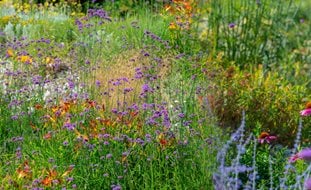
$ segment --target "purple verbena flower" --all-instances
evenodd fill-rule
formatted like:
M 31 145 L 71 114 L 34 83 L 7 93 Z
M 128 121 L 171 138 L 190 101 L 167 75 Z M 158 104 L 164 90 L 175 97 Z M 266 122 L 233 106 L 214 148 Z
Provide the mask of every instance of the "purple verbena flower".
M 234 28 L 236 26 L 235 23 L 231 23 L 227 26 L 230 28 Z

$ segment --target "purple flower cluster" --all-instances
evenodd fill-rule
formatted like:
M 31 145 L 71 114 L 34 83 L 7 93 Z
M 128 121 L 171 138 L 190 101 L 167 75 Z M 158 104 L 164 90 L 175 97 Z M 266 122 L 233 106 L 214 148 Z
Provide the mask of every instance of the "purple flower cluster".
M 147 30 L 145 32 L 144 30 L 144 35 L 152 39 L 153 40 L 158 42 L 162 44 L 165 48 L 170 49 L 171 47 L 169 45 L 169 41 L 165 40 L 164 40 L 160 37 L 153 33 Z
M 112 21 L 108 14 L 105 10 L 101 9 L 89 9 L 87 15 L 89 18 L 96 17 L 98 17 L 102 19 L 109 20 L 107 21 Z

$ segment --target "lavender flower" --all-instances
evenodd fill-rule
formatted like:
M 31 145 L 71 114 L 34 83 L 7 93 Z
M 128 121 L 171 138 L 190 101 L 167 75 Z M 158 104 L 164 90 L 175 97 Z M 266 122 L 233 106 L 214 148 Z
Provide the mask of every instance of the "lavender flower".
M 110 159 L 112 156 L 112 154 L 107 154 L 106 157 L 106 159 Z
M 122 189 L 120 185 L 113 185 L 111 186 L 112 190 L 121 190 Z
M 178 116 L 180 118 L 184 118 L 185 116 L 185 114 L 183 113 L 179 113 Z
M 64 141 L 63 144 L 65 146 L 69 145 L 68 144 L 68 141 Z
M 311 178 L 310 178 L 306 180 L 304 184 L 305 189 L 307 190 L 311 190 Z
M 231 23 L 227 26 L 230 28 L 234 28 L 236 26 L 235 23 Z
M 97 87 L 100 87 L 101 83 L 99 80 L 96 80 L 95 83 Z

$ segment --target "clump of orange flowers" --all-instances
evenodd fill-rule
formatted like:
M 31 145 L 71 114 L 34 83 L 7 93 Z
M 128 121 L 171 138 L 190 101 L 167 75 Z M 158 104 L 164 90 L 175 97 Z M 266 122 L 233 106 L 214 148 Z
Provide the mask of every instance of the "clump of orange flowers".
M 31 64 L 33 61 L 33 60 L 30 56 L 26 55 L 20 55 L 22 56 L 18 56 L 17 59 L 23 63 Z
M 31 64 L 33 62 L 33 58 L 31 56 L 27 55 L 19 55 L 18 57 L 17 55 L 17 60 L 23 63 Z M 12 48 L 8 48 L 6 52 L 6 56 L 9 57 L 14 57 L 15 54 Z
M 172 146 L 176 143 L 176 139 L 175 139 L 174 135 L 169 134 L 169 132 L 162 132 L 157 136 L 157 140 L 161 148 L 164 149 L 168 147 Z
M 165 12 L 169 13 L 171 15 L 175 16 L 175 21 L 170 23 L 169 28 L 169 29 L 174 30 L 182 30 L 186 29 L 186 30 L 190 29 L 190 25 L 192 21 L 191 17 L 194 12 L 195 2 L 194 0 L 173 0 L 172 3 L 168 4 L 167 4 L 164 6 Z
M 25 161 L 24 162 L 19 168 L 18 166 L 18 169 L 16 171 L 18 175 L 18 178 L 26 178 L 31 179 L 32 177 L 32 171 L 27 160 Z
M 57 181 L 59 183 L 57 184 L 62 184 L 64 181 L 64 177 L 68 176 L 72 171 L 74 167 L 75 166 L 69 166 L 69 168 L 61 175 L 59 175 L 55 169 L 50 169 L 45 172 L 47 174 L 43 180 L 41 182 L 42 185 L 46 187 L 49 187 L 53 185 L 53 182 Z

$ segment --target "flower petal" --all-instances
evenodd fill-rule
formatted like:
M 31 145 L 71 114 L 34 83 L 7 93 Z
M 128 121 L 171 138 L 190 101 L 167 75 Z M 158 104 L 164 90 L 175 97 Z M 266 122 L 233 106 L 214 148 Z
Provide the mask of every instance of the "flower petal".
M 300 113 L 301 116 L 310 116 L 311 114 L 311 108 L 307 108 L 307 109 L 302 110 Z

